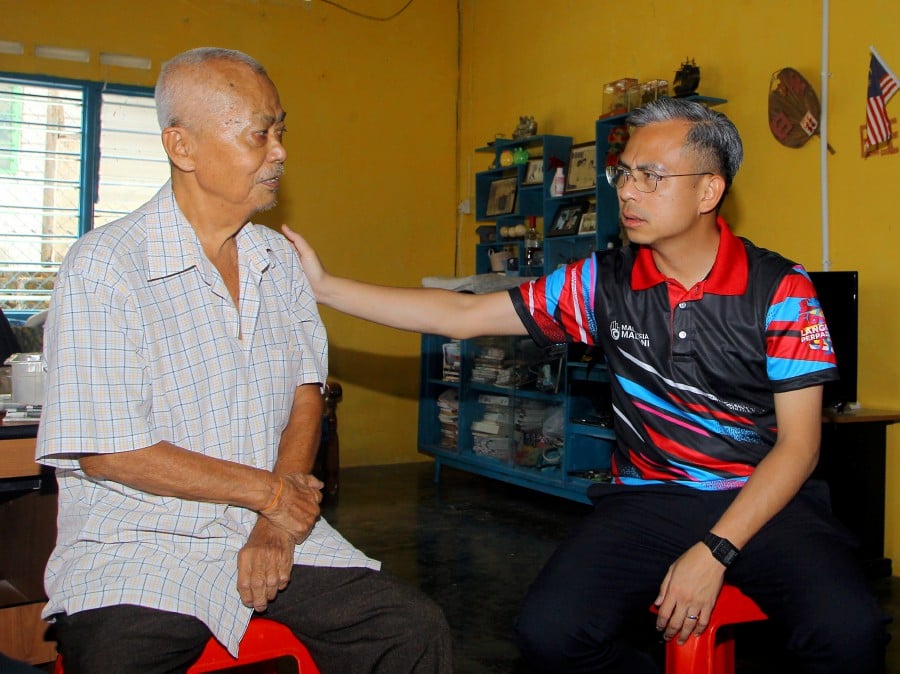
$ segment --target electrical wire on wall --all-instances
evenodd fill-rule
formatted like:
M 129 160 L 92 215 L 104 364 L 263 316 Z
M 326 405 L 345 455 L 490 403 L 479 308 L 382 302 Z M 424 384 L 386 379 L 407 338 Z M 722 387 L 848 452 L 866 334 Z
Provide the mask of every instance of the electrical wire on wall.
M 454 155 L 455 177 L 455 194 L 457 203 L 456 218 L 456 225 L 454 236 L 453 275 L 458 277 L 461 272 L 461 241 L 464 219 L 462 189 L 463 183 L 460 174 L 461 145 L 460 145 L 462 118 L 462 41 L 463 32 L 461 0 L 457 0 L 457 71 L 456 94 L 456 135 Z M 470 175 L 471 166 L 467 164 L 466 176 Z
M 459 140 L 461 128 L 461 89 L 462 47 L 461 43 L 462 29 L 462 9 L 460 1 L 457 0 L 457 26 L 459 38 L 457 46 L 457 85 L 456 108 L 456 134 L 455 159 L 454 164 L 456 176 L 455 181 L 455 192 L 459 204 L 456 216 L 457 220 L 454 243 L 453 270 L 454 275 L 459 275 L 461 268 L 461 241 L 462 227 L 467 209 L 463 208 L 462 201 L 459 201 L 462 190 L 462 181 L 459 170 L 461 151 Z M 370 20 L 384 22 L 392 20 L 398 17 L 412 5 L 414 0 L 409 0 L 393 13 L 385 16 L 374 16 L 350 8 L 334 0 L 315 0 L 358 17 Z M 314 0 L 304 0 L 308 7 Z M 472 167 L 468 166 L 466 176 Z M 464 202 L 470 203 L 467 197 Z
M 394 19 L 400 15 L 410 7 L 414 0 L 409 0 L 399 9 L 389 15 L 381 17 L 367 14 L 347 7 L 333 0 L 315 0 L 334 7 L 357 17 L 374 21 L 389 21 Z M 312 2 L 312 0 L 305 0 L 305 2 Z

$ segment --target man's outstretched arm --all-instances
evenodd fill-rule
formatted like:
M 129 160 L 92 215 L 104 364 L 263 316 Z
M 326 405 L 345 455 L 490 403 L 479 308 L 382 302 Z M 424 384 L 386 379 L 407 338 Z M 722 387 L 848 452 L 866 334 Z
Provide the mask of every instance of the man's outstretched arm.
M 330 275 L 324 268 L 315 252 L 304 238 L 286 226 L 282 226 L 284 233 L 299 255 L 303 268 L 319 303 L 345 313 L 387 326 L 420 333 L 438 334 L 462 339 L 485 335 L 525 335 L 526 331 L 505 291 L 476 295 L 439 289 L 387 287 Z

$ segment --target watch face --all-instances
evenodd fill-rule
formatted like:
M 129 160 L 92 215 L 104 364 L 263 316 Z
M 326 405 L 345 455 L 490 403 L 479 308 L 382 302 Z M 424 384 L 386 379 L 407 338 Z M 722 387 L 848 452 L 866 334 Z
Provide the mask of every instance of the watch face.
M 721 559 L 724 564 L 728 566 L 736 560 L 737 556 L 737 552 L 734 548 L 729 545 L 722 545 L 721 542 L 719 548 L 724 548 L 724 550 L 721 550 Z
M 734 563 L 740 552 L 728 540 L 709 533 L 704 539 L 704 543 L 710 550 L 715 559 L 727 567 Z

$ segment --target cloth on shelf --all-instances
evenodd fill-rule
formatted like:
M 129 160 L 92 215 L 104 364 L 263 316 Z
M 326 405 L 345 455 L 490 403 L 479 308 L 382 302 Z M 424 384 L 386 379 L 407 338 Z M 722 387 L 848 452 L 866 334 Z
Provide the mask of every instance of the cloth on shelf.
M 516 276 L 510 276 L 494 273 L 489 273 L 460 277 L 431 276 L 422 278 L 422 286 L 428 288 L 437 288 L 477 294 L 483 294 L 519 286 L 520 284 L 538 277 Z

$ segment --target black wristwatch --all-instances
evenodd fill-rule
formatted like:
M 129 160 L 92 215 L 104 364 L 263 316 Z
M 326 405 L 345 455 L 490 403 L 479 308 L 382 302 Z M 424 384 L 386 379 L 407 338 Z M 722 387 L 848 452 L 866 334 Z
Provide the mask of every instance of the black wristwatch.
M 740 551 L 728 540 L 710 532 L 706 534 L 703 542 L 710 550 L 714 558 L 726 567 L 730 567 L 738 558 Z

